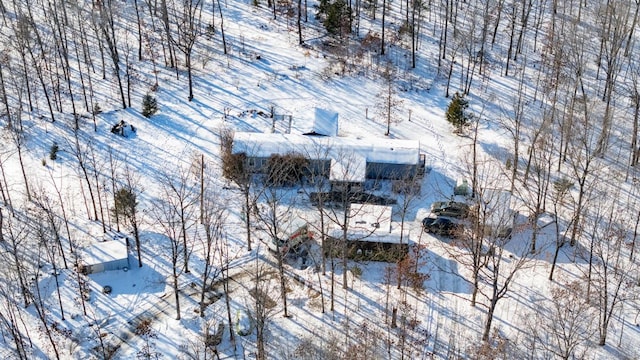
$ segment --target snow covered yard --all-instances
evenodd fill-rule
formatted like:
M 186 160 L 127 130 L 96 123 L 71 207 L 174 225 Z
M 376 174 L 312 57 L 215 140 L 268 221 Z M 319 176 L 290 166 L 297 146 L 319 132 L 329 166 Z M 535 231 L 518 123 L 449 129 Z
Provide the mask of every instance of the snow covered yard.
M 0 287 L 0 358 L 40 358 L 329 359 L 570 358 L 603 359 L 640 357 L 637 239 L 639 195 L 637 164 L 638 101 L 637 4 L 616 0 L 586 4 L 570 2 L 469 1 L 357 3 L 353 23 L 342 22 L 354 36 L 330 35 L 315 14 L 321 2 L 307 2 L 302 22 L 304 45 L 299 45 L 296 3 L 276 2 L 275 12 L 263 2 L 172 2 L 164 20 L 160 3 L 134 1 L 84 3 L 20 1 L 0 5 L 1 50 L 0 237 L 3 281 Z M 323 251 L 342 253 L 322 248 L 323 227 L 354 232 L 339 198 L 320 212 L 309 195 L 330 185 L 309 174 L 290 187 L 268 186 L 264 175 L 254 175 L 245 183 L 224 177 L 224 134 L 293 133 L 308 157 L 339 162 L 347 185 L 333 182 L 332 186 L 359 186 L 362 193 L 395 200 L 391 217 L 367 222 L 367 226 L 385 224 L 405 235 L 410 247 L 408 260 L 396 263 L 322 257 Z M 407 156 L 424 155 L 426 170 L 416 194 L 402 193 L 396 180 L 370 179 L 356 184 L 368 172 L 349 168 L 352 160 L 387 159 L 401 148 L 379 149 L 414 143 Z M 467 179 L 475 197 L 459 196 L 474 212 L 460 233 L 442 237 L 422 230 L 432 202 L 454 199 L 454 186 Z M 82 254 L 113 235 L 128 237 L 128 268 L 82 275 Z M 270 251 L 272 237 L 287 239 L 302 221 L 316 234 L 304 260 L 285 261 Z M 338 118 L 324 139 L 309 142 L 307 120 L 319 109 Z M 455 91 L 465 96 L 469 124 L 456 133 L 446 120 Z M 189 54 L 187 14 L 188 4 L 195 6 L 199 32 Z M 145 118 L 142 105 L 148 95 L 158 107 Z M 416 66 L 412 67 L 412 29 L 416 29 Z M 380 41 L 382 21 L 386 21 L 386 45 Z M 510 227 L 510 236 L 497 236 L 503 227 Z M 506 190 L 510 200 L 495 199 Z M 352 154 L 356 142 L 365 150 Z M 122 122 L 125 132 L 111 131 Z

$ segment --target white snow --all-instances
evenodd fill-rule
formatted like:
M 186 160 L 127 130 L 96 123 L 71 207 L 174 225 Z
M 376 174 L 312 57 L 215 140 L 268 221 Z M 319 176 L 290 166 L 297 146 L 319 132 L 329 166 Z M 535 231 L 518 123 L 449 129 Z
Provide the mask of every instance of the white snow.
M 476 71 L 468 100 L 479 121 L 477 148 L 473 148 L 473 133 L 456 136 L 443 116 L 450 101 L 444 90 L 462 91 L 464 74 L 467 32 L 449 38 L 449 49 L 459 49 L 456 61 L 440 56 L 444 2 L 432 2 L 420 36 L 417 66 L 412 69 L 407 35 L 401 32 L 403 1 L 389 2 L 388 57 L 355 46 L 354 63 L 341 67 L 342 57 L 321 49 L 328 38 L 314 16 L 316 1 L 309 1 L 309 21 L 303 24 L 306 46 L 299 46 L 293 19 L 279 12 L 276 21 L 263 1 L 215 2 L 224 14 L 228 53 L 223 55 L 217 16 L 215 34 L 200 36 L 194 49 L 194 100 L 187 101 L 185 61 L 179 52 L 177 68 L 164 66 L 161 30 L 154 29 L 145 4 L 142 14 L 153 55 L 144 46 L 142 62 L 136 56 L 133 2 L 114 2 L 121 23 L 116 29 L 122 60 L 131 61 L 131 106 L 123 110 L 109 57 L 103 70 L 95 33 L 87 37 L 95 72 L 91 72 L 93 99 L 103 110 L 96 118 L 96 132 L 78 87 L 72 98 L 63 90 L 55 123 L 49 122 L 44 96 L 35 77 L 29 87 L 36 110 L 28 110 L 22 67 L 11 25 L 19 16 L 7 2 L 0 28 L 5 79 L 9 96 L 12 112 L 21 112 L 26 135 L 20 160 L 5 125 L 0 142 L 0 160 L 7 177 L 1 188 L 10 193 L 17 216 L 10 215 L 9 201 L 2 200 L 3 225 L 20 221 L 34 206 L 27 199 L 20 163 L 24 161 L 32 193 L 46 193 L 49 199 L 63 198 L 70 229 L 60 230 L 66 252 L 69 238 L 86 251 L 81 261 L 94 264 L 127 257 L 120 239 L 94 244 L 93 239 L 104 233 L 100 217 L 114 229 L 110 160 L 114 160 L 116 189 L 132 183 L 138 190 L 143 267 L 132 261 L 129 271 L 94 273 L 86 277 L 87 300 L 82 303 L 71 253 L 67 270 L 56 253 L 57 275 L 33 234 L 26 230 L 23 258 L 29 265 L 30 292 L 38 288 L 63 359 L 101 359 L 99 338 L 115 349 L 114 359 L 136 359 L 148 343 L 161 359 L 190 358 L 185 352 L 202 342 L 203 329 L 224 328 L 218 351 L 221 359 L 249 359 L 255 356 L 256 331 L 232 342 L 229 334 L 238 319 L 246 329 L 255 302 L 251 295 L 261 265 L 268 273 L 260 280 L 276 304 L 271 310 L 266 333 L 269 359 L 295 359 L 294 351 L 306 338 L 323 346 L 361 340 L 369 332 L 368 344 L 392 344 L 393 349 L 383 358 L 399 359 L 400 330 L 389 327 L 391 308 L 401 309 L 399 319 L 415 318 L 415 330 L 410 332 L 412 353 L 403 354 L 406 359 L 471 357 L 472 348 L 479 343 L 486 316 L 488 285 L 482 280 L 477 306 L 470 306 L 472 287 L 468 255 L 453 240 L 424 233 L 420 225 L 432 202 L 450 198 L 457 178 L 471 179 L 469 161 L 473 149 L 477 150 L 480 180 L 498 189 L 509 189 L 509 177 L 504 165 L 514 152 L 510 129 L 501 124 L 511 117 L 523 78 L 525 124 L 519 139 L 528 144 L 552 108 L 538 87 L 546 75 L 541 72 L 548 34 L 528 29 L 523 38 L 523 53 L 504 76 L 509 19 L 502 18 L 481 75 Z M 429 276 L 420 292 L 407 287 L 397 289 L 391 276 L 397 264 L 349 261 L 346 268 L 327 260 L 325 272 L 319 258 L 309 260 L 306 268 L 285 265 L 290 318 L 284 318 L 277 274 L 264 242 L 270 240 L 255 217 L 252 224 L 253 250 L 247 251 L 243 197 L 221 176 L 219 134 L 222 127 L 235 130 L 234 151 L 258 157 L 299 152 L 310 158 L 332 160 L 332 179 L 363 181 L 364 161 L 391 164 L 418 164 L 423 153 L 429 169 L 405 217 L 403 240 L 425 247 L 418 271 Z M 576 184 L 558 204 L 559 222 L 545 214 L 537 235 L 538 249 L 524 269 L 517 273 L 507 295 L 497 306 L 492 328 L 516 351 L 500 358 L 553 358 L 552 334 L 544 333 L 545 344 L 529 343 L 540 324 L 552 320 L 552 291 L 575 281 L 586 284 L 590 229 L 599 223 L 587 214 L 577 245 L 560 247 L 554 281 L 548 280 L 556 242 L 556 224 L 561 237 L 570 234 L 577 195 Z M 153 215 L 154 201 L 163 196 L 163 176 L 174 178 L 202 155 L 205 159 L 209 190 L 218 194 L 217 203 L 225 209 L 222 241 L 228 245 L 230 322 L 218 275 L 201 318 L 199 286 L 202 282 L 204 231 L 196 218 L 189 226 L 190 273 L 179 272 L 181 319 L 177 321 L 169 243 L 162 224 Z M 628 259 L 638 206 L 638 168 L 626 166 L 632 111 L 622 86 L 617 86 L 611 113 L 614 126 L 611 149 L 595 160 L 589 183 L 594 197 L 588 205 L 593 210 L 615 203 L 618 229 L 626 235 L 621 257 Z M 582 359 L 640 359 L 640 333 L 637 258 L 630 270 L 623 306 L 615 308 L 606 346 L 597 346 L 597 315 L 589 319 L 592 333 L 578 347 Z M 16 312 L 20 331 L 30 335 L 27 359 L 46 359 L 55 357 L 33 304 L 23 307 L 9 252 L 3 250 L 1 315 Z M 351 229 L 379 224 L 371 240 L 399 241 L 401 194 L 392 194 L 388 183 L 371 190 L 398 198 L 400 204 L 363 213 L 363 224 L 349 224 Z M 318 210 L 309 204 L 307 188 L 280 189 L 292 214 L 280 224 L 285 235 L 296 228 L 285 224 L 304 221 L 318 234 Z M 605 75 L 594 76 L 598 42 L 589 38 L 584 76 L 591 117 L 604 118 L 600 89 Z M 402 102 L 386 137 L 387 121 L 376 111 L 386 90 L 380 75 L 387 60 L 397 67 L 397 96 Z M 74 155 L 76 135 L 84 152 L 95 155 L 98 179 L 90 179 L 103 213 L 95 217 L 86 183 Z M 293 115 L 291 134 L 271 133 L 273 121 L 250 110 L 270 112 Z M 94 4 L 81 1 L 69 7 L 71 23 L 94 18 Z M 474 23 L 480 1 L 454 2 L 461 22 Z M 148 119 L 140 115 L 141 98 L 148 93 L 158 98 L 159 112 Z M 513 237 L 514 246 L 525 247 L 533 236 L 530 224 L 521 220 Z M 379 34 L 381 21 L 362 14 L 359 37 Z M 553 162 L 552 180 L 563 177 L 577 179 L 567 162 Z M 10 335 L 3 326 L 0 357 L 10 359 L 15 352 Z M 520 188 L 509 199 L 513 209 L 527 209 L 526 187 Z M 111 127 L 123 120 L 137 129 L 126 138 L 109 133 Z M 138 319 L 151 318 L 152 338 L 135 334 Z M 586 25 L 596 21 L 596 4 L 579 5 Z M 74 132 L 71 99 L 82 115 L 78 132 Z M 637 67 L 637 30 L 630 55 L 625 61 Z M 63 85 L 62 72 L 52 64 L 49 75 Z M 61 147 L 56 160 L 49 160 L 49 150 L 54 141 Z M 543 16 L 553 10 L 543 1 L 532 8 L 534 14 L 544 5 Z M 74 68 L 70 74 L 73 86 L 80 86 L 79 71 Z M 210 2 L 202 13 L 207 22 L 212 18 Z M 303 136 L 310 128 L 329 136 Z M 556 106 L 569 110 L 569 98 L 563 98 Z M 54 205 L 57 223 L 62 223 L 62 209 Z M 329 289 L 335 289 L 333 310 L 329 308 Z M 130 227 L 121 224 L 121 236 L 130 236 Z M 445 77 L 450 65 L 453 73 L 450 85 Z M 32 9 L 45 25 L 38 5 Z M 111 295 L 101 293 L 106 285 L 113 288 Z M 218 253 L 212 266 L 222 268 Z M 617 81 L 634 77 L 624 72 Z M 520 147 L 522 160 L 529 149 Z M 557 146 L 550 142 L 535 149 Z M 356 159 L 358 172 L 349 161 Z
M 267 158 L 273 154 L 300 153 L 312 159 L 342 159 L 354 156 L 366 159 L 370 163 L 403 164 L 419 164 L 420 141 L 411 140 L 376 138 L 334 137 L 321 137 L 296 134 L 263 133 L 247 132 L 236 132 L 234 136 L 233 153 L 245 153 L 249 156 L 259 158 Z

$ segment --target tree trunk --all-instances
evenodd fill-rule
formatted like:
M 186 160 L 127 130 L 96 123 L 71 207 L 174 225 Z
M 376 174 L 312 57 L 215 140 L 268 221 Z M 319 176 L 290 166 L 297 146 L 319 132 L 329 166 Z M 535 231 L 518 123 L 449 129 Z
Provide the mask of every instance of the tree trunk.
M 487 316 L 486 320 L 482 337 L 482 341 L 487 342 L 489 339 L 491 328 L 492 322 L 494 315 L 495 307 L 496 309 L 497 300 L 495 297 L 493 300 L 492 298 L 488 309 Z
M 386 8 L 386 4 L 387 0 L 383 0 L 382 10 L 381 29 L 381 55 L 385 55 L 385 28 Z
M 138 225 L 136 220 L 134 216 L 133 222 L 132 220 L 132 225 L 134 232 L 134 237 L 135 239 L 137 252 L 138 262 L 139 267 L 142 267 L 141 254 L 141 247 L 139 234 Z
M 221 35 L 223 47 L 223 54 L 227 55 L 227 48 L 225 35 L 224 30 L 224 24 L 223 17 L 220 4 L 220 0 L 217 0 L 218 4 L 218 8 L 221 20 L 220 28 L 221 30 Z
M 174 264 L 173 269 L 173 285 L 175 298 L 176 306 L 176 320 L 180 320 L 181 318 L 180 304 L 179 297 L 179 290 L 178 275 L 176 271 L 176 264 Z
M 302 29 L 301 23 L 302 7 L 302 0 L 298 0 L 297 22 L 298 34 L 299 40 L 299 44 L 302 45 L 303 44 Z
M 247 234 L 247 249 L 248 251 L 252 251 L 251 242 L 251 227 L 250 214 L 252 210 L 251 208 L 250 199 L 249 189 L 247 188 L 243 190 L 245 201 L 245 226 Z

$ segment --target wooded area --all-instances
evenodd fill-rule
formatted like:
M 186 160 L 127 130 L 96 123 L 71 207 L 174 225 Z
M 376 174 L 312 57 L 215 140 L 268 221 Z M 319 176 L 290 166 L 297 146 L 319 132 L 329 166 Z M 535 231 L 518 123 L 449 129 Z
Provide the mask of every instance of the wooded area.
M 0 0 L 0 273 L 0 358 L 70 358 L 77 347 L 93 358 L 117 358 L 118 346 L 106 340 L 106 320 L 88 290 L 91 277 L 81 272 L 81 250 L 97 237 L 130 236 L 135 269 L 150 266 L 143 258 L 161 263 L 178 321 L 185 315 L 185 288 L 196 288 L 198 315 L 211 324 L 187 345 L 180 343 L 181 356 L 197 359 L 220 358 L 218 344 L 212 344 L 209 326 L 224 324 L 224 341 L 237 354 L 232 277 L 245 277 L 248 298 L 243 299 L 253 321 L 256 339 L 244 347 L 258 358 L 334 359 L 519 358 L 583 358 L 600 345 L 604 355 L 639 356 L 640 273 L 636 246 L 640 221 L 640 70 L 638 32 L 640 0 L 398 0 L 253 1 L 241 5 L 215 0 L 137 0 L 123 1 Z M 375 316 L 359 314 L 363 285 L 356 285 L 369 261 L 355 262 L 348 238 L 354 193 L 348 186 L 337 189 L 307 161 L 341 151 L 343 160 L 355 155 L 342 148 L 308 147 L 308 154 L 271 155 L 266 175 L 248 171 L 247 154 L 232 153 L 234 131 L 254 131 L 258 120 L 230 114 L 232 100 L 269 108 L 273 119 L 276 97 L 251 98 L 253 89 L 292 82 L 342 87 L 346 78 L 376 83 L 374 95 L 356 106 L 366 120 L 346 119 L 340 131 L 356 137 L 376 132 L 381 138 L 402 139 L 418 124 L 437 141 L 420 143 L 443 178 L 455 174 L 470 181 L 468 224 L 435 255 L 413 222 L 424 202 L 428 181 L 413 174 L 397 181 L 370 179 L 362 186 L 398 200 L 392 205 L 405 258 L 375 267 L 383 279 L 375 287 L 384 294 L 366 301 L 378 304 Z M 454 314 L 459 332 L 420 327 L 429 286 L 425 285 L 436 272 L 450 272 L 471 290 L 451 290 L 478 313 L 466 323 Z M 290 309 L 303 302 L 289 293 L 298 282 L 310 289 L 321 323 L 333 315 L 334 331 L 320 340 L 310 331 L 279 354 L 268 336 L 278 314 L 294 322 Z M 303 282 L 279 247 L 294 218 L 306 220 L 317 236 L 318 258 L 310 256 Z M 285 40 L 283 46 L 300 52 L 304 67 L 261 54 L 260 38 L 239 25 L 246 17 Z M 522 298 L 530 317 L 518 325 L 529 335 L 510 339 L 496 323 L 496 311 L 511 298 Z M 147 359 L 159 354 L 157 332 L 148 322 L 138 322 L 135 334 L 145 342 L 136 355 Z M 518 293 L 524 274 L 543 267 L 546 279 L 530 281 L 546 289 L 535 302 Z M 214 320 L 206 301 L 221 285 L 225 319 Z M 495 207 L 496 188 L 510 192 L 518 210 Z M 351 91 L 353 98 L 338 99 L 322 93 L 308 102 L 346 104 L 365 96 Z M 193 130 L 196 121 L 175 111 L 179 105 L 206 119 Z M 458 153 L 446 153 L 440 138 L 459 140 Z M 456 271 L 438 268 L 437 259 L 455 262 Z M 166 147 L 170 135 L 184 142 L 180 149 Z M 68 319 L 92 329 L 81 336 Z M 438 196 L 450 198 L 449 184 L 444 181 Z M 424 109 L 431 109 L 443 123 L 435 125 Z M 341 237 L 328 239 L 329 227 L 340 229 Z M 55 291 L 44 293 L 40 285 L 51 280 Z M 276 251 L 267 258 L 265 249 L 275 238 Z M 309 206 L 311 194 L 326 194 L 334 190 L 335 199 L 317 195 Z M 344 179 L 362 171 L 346 166 Z M 506 238 L 497 232 L 508 226 L 514 233 Z M 140 138 L 158 138 L 140 148 Z M 635 340 L 624 348 L 622 335 Z M 404 238 L 410 227 L 420 233 Z M 348 301 L 357 301 L 358 308 L 347 308 Z M 366 241 L 374 229 L 356 241 Z M 448 134 L 438 133 L 449 123 Z

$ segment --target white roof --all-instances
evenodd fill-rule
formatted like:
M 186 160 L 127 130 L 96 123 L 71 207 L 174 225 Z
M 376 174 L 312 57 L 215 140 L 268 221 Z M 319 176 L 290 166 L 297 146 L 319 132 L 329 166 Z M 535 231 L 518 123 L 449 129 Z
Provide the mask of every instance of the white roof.
M 511 208 L 511 192 L 500 189 L 484 189 L 481 198 L 486 204 L 486 211 L 487 217 L 485 220 L 486 224 L 492 226 L 512 226 L 514 212 Z
M 85 265 L 93 265 L 107 263 L 113 261 L 127 259 L 128 253 L 125 238 L 116 238 L 116 239 L 98 243 L 84 249 L 82 260 Z
M 407 164 L 419 164 L 420 143 L 415 140 L 404 140 L 381 138 L 322 137 L 307 136 L 299 134 L 280 134 L 245 132 L 238 132 L 234 134 L 233 153 L 245 153 L 250 157 L 267 158 L 274 154 L 282 155 L 293 152 L 299 153 L 310 159 L 322 160 L 339 159 L 350 156 L 354 154 L 365 158 L 368 163 Z M 328 151 L 321 151 L 317 149 L 325 149 Z
M 361 183 L 366 181 L 366 158 L 358 155 L 343 157 L 339 159 L 331 159 L 330 170 L 330 175 L 329 177 L 330 181 L 347 182 L 357 182 Z
M 292 132 L 296 132 L 302 134 L 332 136 L 337 136 L 338 132 L 338 113 L 324 109 L 319 108 L 315 108 L 313 112 L 313 116 L 302 117 L 300 118 L 294 118 L 292 126 Z
M 384 232 L 389 233 L 391 230 L 391 224 L 392 208 L 391 206 L 367 204 L 351 204 L 349 210 L 349 220 L 348 229 L 355 231 L 370 232 L 374 230 L 379 233 Z
M 347 232 L 347 239 L 360 241 L 392 243 L 400 243 L 400 228 L 393 229 L 391 220 L 392 212 L 392 206 L 365 204 L 351 204 Z M 328 236 L 335 238 L 342 238 L 343 234 L 341 228 L 335 224 L 328 230 Z M 402 239 L 402 243 L 408 244 L 410 240 L 409 232 L 406 228 Z

